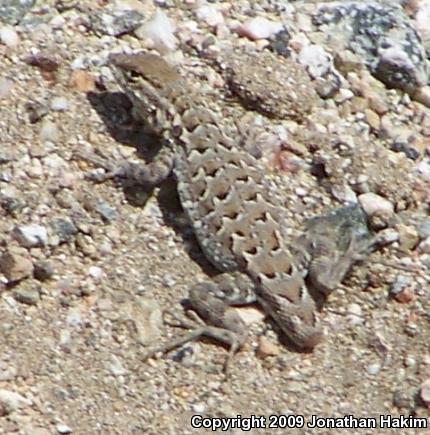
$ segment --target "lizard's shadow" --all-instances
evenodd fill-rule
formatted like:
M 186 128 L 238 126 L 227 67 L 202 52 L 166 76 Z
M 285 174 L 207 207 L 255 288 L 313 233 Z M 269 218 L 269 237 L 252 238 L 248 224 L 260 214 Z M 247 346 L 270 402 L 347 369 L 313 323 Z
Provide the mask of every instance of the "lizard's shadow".
M 88 101 L 98 114 L 105 125 L 108 132 L 114 140 L 124 145 L 135 148 L 138 157 L 142 159 L 142 164 L 151 162 L 160 150 L 162 144 L 158 137 L 147 130 L 144 125 L 136 121 L 132 115 L 132 103 L 125 93 L 103 91 L 98 93 L 90 91 L 87 95 Z M 191 243 L 184 243 L 190 259 L 196 262 L 208 276 L 213 276 L 219 273 L 205 257 L 200 248 L 189 223 L 185 217 L 177 192 L 174 177 L 170 176 L 159 188 L 157 199 L 165 223 L 169 226 L 184 240 Z M 121 186 L 128 202 L 133 206 L 143 208 L 152 193 L 141 186 L 124 182 Z
M 90 104 L 100 117 L 104 124 L 110 136 L 116 141 L 124 145 L 135 148 L 139 157 L 146 161 L 151 161 L 158 152 L 160 148 L 161 144 L 157 137 L 145 130 L 144 126 L 133 119 L 132 112 L 132 103 L 128 97 L 122 92 L 114 92 L 104 91 L 99 93 L 93 92 L 87 93 L 87 98 Z

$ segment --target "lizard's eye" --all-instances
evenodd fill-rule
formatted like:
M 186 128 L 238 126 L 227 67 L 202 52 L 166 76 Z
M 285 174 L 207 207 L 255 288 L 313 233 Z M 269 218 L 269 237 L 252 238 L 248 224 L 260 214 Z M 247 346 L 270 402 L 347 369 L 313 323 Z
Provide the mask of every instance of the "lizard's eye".
M 129 70 L 129 78 L 134 81 L 138 81 L 136 80 L 139 79 L 140 74 L 134 70 Z

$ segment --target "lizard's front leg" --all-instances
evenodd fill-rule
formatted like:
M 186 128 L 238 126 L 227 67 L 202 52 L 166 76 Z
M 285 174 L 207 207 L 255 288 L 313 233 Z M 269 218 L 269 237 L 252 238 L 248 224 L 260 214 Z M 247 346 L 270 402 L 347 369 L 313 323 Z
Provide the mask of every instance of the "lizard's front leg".
M 75 159 L 81 159 L 89 162 L 96 167 L 104 169 L 104 173 L 89 171 L 85 174 L 86 178 L 95 182 L 104 182 L 111 179 L 120 179 L 129 181 L 129 182 L 143 186 L 148 190 L 150 190 L 160 185 L 171 174 L 174 164 L 174 153 L 172 149 L 166 146 L 157 153 L 153 161 L 146 163 L 137 163 L 126 161 L 122 161 L 115 163 L 110 162 L 94 153 L 77 152 L 74 156 Z
M 245 341 L 247 336 L 247 326 L 235 311 L 230 308 L 233 306 L 249 304 L 256 301 L 256 296 L 254 290 L 255 286 L 252 280 L 246 275 L 239 272 L 219 274 L 212 280 L 207 280 L 196 285 L 190 290 L 189 301 L 192 308 L 206 324 L 193 329 L 191 332 L 180 338 L 148 352 L 144 358 L 148 358 L 159 352 L 165 353 L 186 343 L 197 339 L 203 336 L 209 337 L 228 345 L 230 349 L 224 365 L 224 371 L 227 372 L 234 354 L 238 351 Z M 181 326 L 190 327 L 182 322 Z
M 141 185 L 148 189 L 151 189 L 161 184 L 169 176 L 172 171 L 174 163 L 174 153 L 169 147 L 163 147 L 156 156 L 154 160 L 146 164 L 129 162 L 123 163 L 117 170 L 113 171 L 112 176 L 117 178 L 121 178 L 136 184 Z

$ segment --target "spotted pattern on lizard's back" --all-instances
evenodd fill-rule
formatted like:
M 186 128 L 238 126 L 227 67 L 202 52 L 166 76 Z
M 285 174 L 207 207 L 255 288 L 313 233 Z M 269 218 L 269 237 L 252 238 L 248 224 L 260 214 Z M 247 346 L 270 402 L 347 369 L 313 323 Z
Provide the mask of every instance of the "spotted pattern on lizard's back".
M 228 343 L 234 351 L 243 343 L 247 332 L 242 320 L 230 310 L 229 306 L 257 301 L 291 341 L 301 348 L 313 348 L 323 337 L 318 321 L 315 302 L 310 296 L 304 282 L 306 271 L 296 264 L 289 248 L 290 239 L 286 231 L 288 224 L 282 199 L 259 161 L 236 146 L 238 140 L 232 127 L 225 127 L 219 114 L 212 110 L 197 84 L 185 78 L 159 56 L 147 52 L 134 55 L 119 54 L 111 56 L 112 69 L 118 82 L 132 101 L 138 114 L 161 138 L 172 151 L 174 173 L 177 179 L 180 201 L 206 257 L 222 274 L 215 279 L 199 284 L 190 290 L 190 300 L 193 307 L 209 325 L 192 334 L 191 338 L 201 335 L 210 335 Z M 136 179 L 145 178 L 145 170 L 133 165 L 122 169 L 122 175 L 130 174 Z

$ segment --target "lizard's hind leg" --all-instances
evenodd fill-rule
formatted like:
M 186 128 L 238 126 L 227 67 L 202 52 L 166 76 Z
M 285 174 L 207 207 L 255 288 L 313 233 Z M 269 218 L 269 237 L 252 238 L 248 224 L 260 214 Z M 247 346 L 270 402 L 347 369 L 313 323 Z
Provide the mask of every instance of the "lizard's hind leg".
M 176 326 L 184 327 L 193 331 L 180 338 L 150 351 L 145 355 L 145 359 L 150 357 L 159 352 L 165 353 L 186 343 L 204 336 L 209 337 L 229 346 L 229 351 L 224 366 L 224 372 L 227 372 L 233 357 L 247 339 L 247 326 L 235 311 L 230 308 L 233 306 L 249 304 L 256 301 L 253 281 L 246 275 L 238 272 L 220 274 L 212 280 L 208 280 L 195 285 L 190 291 L 189 298 L 190 306 L 206 324 L 197 327 L 181 320 Z
M 309 273 L 307 279 L 313 287 L 327 297 L 334 290 L 341 285 L 342 280 L 344 279 L 348 272 L 355 263 L 364 260 L 366 255 L 373 245 L 373 239 L 366 239 L 360 240 L 353 234 L 344 253 L 339 252 L 337 246 L 334 241 L 321 239 L 316 242 L 309 267 Z
M 151 189 L 159 185 L 165 181 L 172 171 L 174 162 L 174 153 L 170 148 L 165 146 L 159 152 L 154 159 L 154 160 L 146 164 L 141 163 L 127 162 L 120 165 L 119 169 L 118 169 L 112 173 L 112 177 L 124 179 L 135 184 L 143 186 L 147 189 Z

